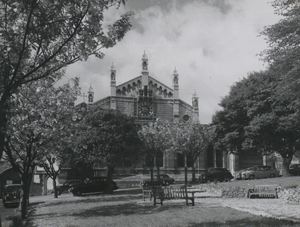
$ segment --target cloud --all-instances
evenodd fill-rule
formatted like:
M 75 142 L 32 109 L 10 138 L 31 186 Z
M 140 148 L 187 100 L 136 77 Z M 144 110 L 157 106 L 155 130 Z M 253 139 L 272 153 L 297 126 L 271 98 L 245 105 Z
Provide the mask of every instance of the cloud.
M 133 22 L 134 26 L 126 35 L 124 39 L 113 48 L 105 50 L 105 58 L 101 60 L 93 58 L 84 63 L 76 64 L 68 68 L 67 75 L 81 75 L 82 90 L 87 92 L 90 82 L 94 88 L 96 100 L 109 96 L 109 79 L 110 67 L 113 61 L 117 70 L 117 85 L 141 74 L 141 60 L 144 49 L 149 59 L 149 69 L 150 75 L 169 86 L 172 86 L 172 76 L 175 66 L 179 74 L 180 98 L 186 102 L 191 103 L 192 94 L 196 91 L 199 97 L 200 122 L 209 123 L 214 112 L 219 109 L 218 104 L 222 98 L 228 93 L 230 86 L 247 75 L 248 71 L 256 71 L 264 69 L 263 63 L 258 60 L 257 54 L 267 47 L 263 37 L 258 37 L 259 32 L 267 25 L 274 23 L 279 19 L 273 13 L 271 5 L 267 4 L 267 0 L 235 0 L 221 1 L 213 0 L 191 1 L 167 1 L 163 4 L 159 4 L 158 1 L 150 1 L 153 5 L 138 3 Z M 107 13 L 109 21 L 113 21 L 116 17 L 127 10 L 131 10 L 137 0 L 132 0 L 130 5 L 117 10 L 113 10 Z

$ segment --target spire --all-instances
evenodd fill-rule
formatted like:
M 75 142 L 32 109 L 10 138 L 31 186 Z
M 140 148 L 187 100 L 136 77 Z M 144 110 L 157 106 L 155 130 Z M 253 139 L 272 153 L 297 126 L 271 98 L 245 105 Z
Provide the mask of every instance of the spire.
M 173 74 L 174 75 L 178 75 L 178 73 L 176 67 L 175 68 Z
M 199 107 L 198 100 L 199 98 L 196 92 L 196 89 L 195 91 L 192 98 L 193 115 L 193 122 L 198 123 L 199 121 Z
M 91 84 L 90 83 L 89 92 L 93 92 L 93 89 Z
M 177 73 L 176 66 L 173 73 L 173 85 L 177 85 L 178 83 L 178 78 L 179 80 L 178 75 L 178 71 Z
M 145 51 L 144 49 L 144 53 L 142 59 L 143 60 L 148 60 L 148 58 L 145 52 Z
M 110 78 L 111 78 L 110 82 L 111 96 L 116 96 L 116 66 L 115 68 L 113 61 L 112 64 L 110 72 L 111 72 L 110 74 Z M 110 107 L 113 108 L 115 107 Z
M 148 74 L 148 58 L 145 52 L 145 50 L 142 58 L 142 72 L 147 72 Z
M 92 87 L 90 83 L 90 86 L 88 92 L 88 97 L 87 95 L 88 99 L 88 102 L 91 103 L 93 102 L 94 98 L 94 92 Z
M 111 71 L 110 69 L 111 73 L 111 81 L 115 81 L 116 79 L 116 69 L 113 62 L 112 61 Z
M 114 62 L 112 62 L 111 71 L 116 71 L 116 69 L 114 65 Z

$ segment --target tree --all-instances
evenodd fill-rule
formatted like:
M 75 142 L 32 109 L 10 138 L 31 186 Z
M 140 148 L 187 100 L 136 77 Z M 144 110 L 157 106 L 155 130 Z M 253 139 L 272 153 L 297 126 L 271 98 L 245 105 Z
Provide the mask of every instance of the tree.
M 57 88 L 53 86 L 54 81 L 50 79 L 45 79 L 38 82 L 32 82 L 28 86 L 23 84 L 18 93 L 14 95 L 11 103 L 13 111 L 10 116 L 4 146 L 5 153 L 14 169 L 21 174 L 23 185 L 23 199 L 21 204 L 22 218 L 25 218 L 26 214 L 27 203 L 29 196 L 29 192 L 33 174 L 36 166 L 41 164 L 46 156 L 50 155 L 50 153 L 45 154 L 45 150 L 49 144 L 59 143 L 64 137 L 62 136 L 70 127 L 72 116 L 75 108 L 74 103 L 78 94 L 78 80 L 74 79 L 72 84 L 66 84 Z M 54 152 L 52 155 L 56 155 Z
M 299 76 L 300 66 L 299 62 L 300 44 L 299 38 L 300 30 L 298 24 L 300 17 L 300 8 L 299 1 L 295 0 L 274 0 L 273 4 L 276 13 L 283 18 L 278 22 L 265 28 L 261 34 L 265 36 L 269 45 L 267 49 L 261 52 L 261 55 L 264 61 L 269 63 L 274 71 L 279 74 L 280 80 L 276 89 L 277 98 L 274 94 L 273 100 L 275 100 L 273 106 L 274 112 L 263 116 L 261 119 L 257 118 L 253 125 L 261 125 L 260 129 L 266 127 L 273 128 L 275 135 L 271 138 L 266 138 L 266 141 L 277 140 L 277 145 L 280 146 L 280 153 L 283 158 L 284 174 L 287 174 L 288 170 L 288 166 L 293 155 L 298 148 L 298 144 L 299 132 L 298 133 L 300 98 L 299 100 L 300 91 L 300 83 Z M 261 121 L 263 117 L 268 124 L 262 127 Z M 269 149 L 275 149 L 272 145 Z M 266 146 L 270 146 L 269 142 Z M 251 133 L 257 133 L 252 131 Z
M 145 162 L 147 167 L 149 167 L 151 175 L 151 185 L 153 185 L 153 174 L 154 166 L 158 167 L 157 168 L 157 179 L 159 179 L 159 166 L 157 158 L 162 156 L 164 151 L 171 148 L 171 141 L 170 126 L 166 124 L 164 124 L 157 122 L 153 122 L 155 123 L 150 123 L 146 125 L 143 125 L 139 131 L 138 134 L 140 138 L 143 143 L 143 149 L 145 153 Z
M 68 139 L 65 137 L 61 137 L 57 140 L 53 141 L 46 146 L 45 147 L 43 152 L 43 156 L 40 162 L 40 164 L 44 169 L 48 176 L 52 179 L 53 185 L 54 194 L 54 198 L 58 198 L 58 194 L 56 182 L 57 178 L 58 177 L 61 170 L 64 166 L 71 163 L 75 158 L 75 152 L 70 148 L 70 144 L 61 145 L 57 146 L 60 140 L 63 139 Z
M 229 94 L 222 99 L 219 105 L 224 109 L 216 112 L 212 120 L 212 124 L 216 126 L 216 130 L 217 148 L 224 148 L 231 152 L 238 152 L 238 153 L 242 151 L 242 144 L 245 138 L 245 126 L 247 126 L 251 120 L 252 115 L 248 105 L 253 104 L 253 106 L 258 105 L 257 109 L 261 108 L 262 109 L 265 107 L 260 107 L 261 103 L 257 103 L 254 101 L 256 99 L 253 97 L 257 96 L 257 99 L 265 100 L 270 95 L 264 93 L 258 94 L 263 89 L 265 85 L 268 85 L 268 81 L 263 80 L 264 76 L 260 73 L 253 72 L 248 78 L 244 78 L 231 87 Z M 249 101 L 253 98 L 255 99 L 253 101 Z
M 90 107 L 88 111 L 81 122 L 81 128 L 77 135 L 77 152 L 81 153 L 84 160 L 89 163 L 95 163 L 103 161 L 107 168 L 107 175 L 109 186 L 108 193 L 112 193 L 112 185 L 110 184 L 113 174 L 114 169 L 118 162 L 129 159 L 133 162 L 140 160 L 141 144 L 137 132 L 137 127 L 134 123 L 134 119 L 116 110 L 108 109 L 107 110 L 94 108 Z
M 223 99 L 221 103 L 224 109 L 216 113 L 212 122 L 216 125 L 217 131 L 217 137 L 220 144 L 224 145 L 229 150 L 236 146 L 238 152 L 247 152 L 251 150 L 255 150 L 265 154 L 277 152 L 283 158 L 283 174 L 287 175 L 289 165 L 295 152 L 299 149 L 299 109 L 297 96 L 288 90 L 284 89 L 283 85 L 285 82 L 277 71 L 271 68 L 267 71 L 258 73 L 254 72 L 231 88 L 230 95 Z
M 104 13 L 108 8 L 125 3 L 125 0 L 66 0 L 62 1 L 58 0 L 46 0 L 42 1 L 34 0 L 27 1 L 15 0 L 1 0 L 0 3 L 0 74 L 0 159 L 2 155 L 8 118 L 11 108 L 11 98 L 21 86 L 46 77 L 53 78 L 60 78 L 62 75 L 62 70 L 67 66 L 81 60 L 86 60 L 89 56 L 94 55 L 99 58 L 103 58 L 102 48 L 108 48 L 113 46 L 124 37 L 125 33 L 130 29 L 131 25 L 129 21 L 132 13 L 126 13 L 118 20 L 113 24 L 108 26 L 107 33 L 103 27 Z
M 275 13 L 281 16 L 282 19 L 278 22 L 272 25 L 266 27 L 261 33 L 261 35 L 265 36 L 268 44 L 268 48 L 260 53 L 263 60 L 271 64 L 278 71 L 280 71 L 282 76 L 295 76 L 298 74 L 300 65 L 299 63 L 300 43 L 299 37 L 300 33 L 300 29 L 298 25 L 300 17 L 300 6 L 298 0 L 275 0 L 271 3 L 275 9 Z
M 184 154 L 185 158 L 185 168 L 186 182 L 187 180 L 187 157 L 192 161 L 192 182 L 196 182 L 195 173 L 195 168 L 194 164 L 199 157 L 202 152 L 206 149 L 209 143 L 210 139 L 208 130 L 210 129 L 208 127 L 204 128 L 201 124 L 197 123 L 190 122 L 178 125 L 173 125 L 174 134 L 173 139 L 173 145 L 174 149 Z

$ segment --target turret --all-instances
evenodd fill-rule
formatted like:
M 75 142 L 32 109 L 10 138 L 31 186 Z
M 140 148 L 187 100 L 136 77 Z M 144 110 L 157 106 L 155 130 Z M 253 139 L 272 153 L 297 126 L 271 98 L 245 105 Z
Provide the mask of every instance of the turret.
M 90 83 L 90 87 L 88 91 L 88 103 L 92 103 L 94 99 L 94 92 L 92 87 Z
M 199 121 L 199 109 L 198 100 L 199 98 L 196 92 L 197 91 L 195 91 L 192 98 L 193 115 L 193 121 L 194 123 L 198 123 Z
M 116 96 L 116 69 L 114 65 L 114 63 L 112 63 L 110 76 L 110 79 L 111 83 L 110 81 L 111 92 L 111 96 Z
M 148 79 L 149 75 L 148 66 L 148 58 L 145 52 L 144 53 L 144 54 L 142 58 L 142 86 L 145 87 L 143 86 L 148 86 Z

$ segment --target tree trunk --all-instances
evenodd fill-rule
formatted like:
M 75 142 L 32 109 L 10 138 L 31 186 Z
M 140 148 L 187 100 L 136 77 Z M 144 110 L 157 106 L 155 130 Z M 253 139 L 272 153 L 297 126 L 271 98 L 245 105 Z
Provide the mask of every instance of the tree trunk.
M 150 171 L 151 179 L 151 185 L 153 189 L 153 170 L 154 168 L 153 167 L 149 167 Z
M 114 165 L 107 165 L 108 170 L 107 175 L 108 183 L 108 187 L 106 193 L 111 194 L 113 193 L 113 191 L 112 178 L 114 169 Z
M 185 187 L 187 187 L 187 157 L 185 154 Z
M 29 202 L 29 193 L 31 177 L 27 174 L 23 174 L 22 178 L 23 184 L 21 196 L 21 215 L 22 219 L 24 219 L 26 218 L 27 204 L 28 200 Z
M 54 198 L 58 198 L 58 195 L 56 181 L 56 176 L 53 176 L 52 180 L 53 178 L 53 184 L 54 194 Z
M 7 105 L 3 105 L 3 104 L 0 100 L 0 161 L 1 159 L 3 154 L 4 148 L 4 143 L 6 130 L 7 116 L 6 117 L 7 107 L 8 109 Z
M 283 167 L 282 171 L 282 175 L 284 176 L 288 176 L 289 174 L 289 166 L 291 162 L 292 158 L 292 156 L 290 156 L 286 157 L 282 156 L 282 169 Z
M 160 178 L 160 168 L 157 164 L 157 179 L 159 182 Z
M 195 174 L 196 176 L 195 171 L 195 167 L 193 162 L 192 171 L 192 182 L 196 182 L 196 177 Z

